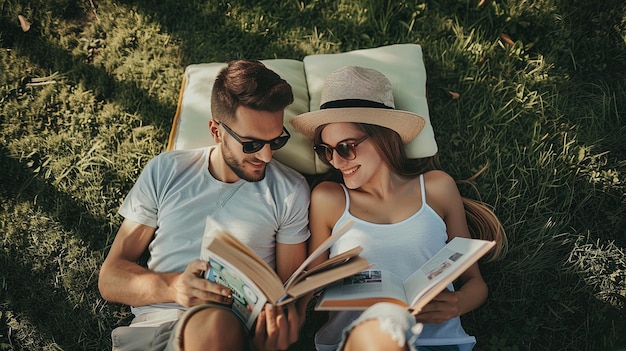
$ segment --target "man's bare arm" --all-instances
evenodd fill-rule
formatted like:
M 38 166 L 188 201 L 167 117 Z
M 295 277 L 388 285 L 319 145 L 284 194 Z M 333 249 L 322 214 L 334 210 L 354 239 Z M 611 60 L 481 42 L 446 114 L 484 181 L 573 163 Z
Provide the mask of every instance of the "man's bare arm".
M 137 306 L 161 302 L 172 302 L 173 298 L 169 294 L 169 287 L 176 274 L 159 274 L 152 272 L 136 263 L 139 258 L 146 249 L 153 238 L 155 229 L 126 219 L 122 224 L 114 240 L 110 250 L 100 270 L 98 286 L 101 294 L 105 300 Z
M 108 254 L 100 270 L 98 286 L 101 294 L 105 300 L 136 306 L 158 303 L 176 302 L 184 306 L 191 306 L 210 301 L 225 303 L 230 302 L 231 291 L 200 277 L 200 273 L 208 269 L 208 264 L 198 259 L 189 263 L 184 272 L 157 273 L 149 270 L 135 263 L 146 249 L 153 238 L 155 229 L 151 227 L 128 220 L 124 220 L 119 230 Z

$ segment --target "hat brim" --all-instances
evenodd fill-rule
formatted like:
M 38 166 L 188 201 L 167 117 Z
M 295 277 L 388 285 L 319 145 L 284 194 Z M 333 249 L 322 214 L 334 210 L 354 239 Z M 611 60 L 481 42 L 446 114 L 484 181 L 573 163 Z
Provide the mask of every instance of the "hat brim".
M 411 112 L 392 109 L 386 109 L 355 107 L 347 107 L 343 108 L 336 108 L 326 109 L 309 112 L 296 116 L 290 120 L 291 125 L 300 133 L 312 139 L 314 135 L 316 128 L 322 125 L 330 123 L 343 122 L 364 123 L 382 126 L 396 131 L 400 136 L 404 144 L 408 143 L 416 137 L 421 132 L 425 125 L 425 121 L 423 117 L 417 114 Z

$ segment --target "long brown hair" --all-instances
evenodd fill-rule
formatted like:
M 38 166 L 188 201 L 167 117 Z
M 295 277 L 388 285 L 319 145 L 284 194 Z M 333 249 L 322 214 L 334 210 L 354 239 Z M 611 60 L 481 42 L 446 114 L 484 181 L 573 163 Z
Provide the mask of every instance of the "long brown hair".
M 413 178 L 432 170 L 442 170 L 438 155 L 421 158 L 408 158 L 404 146 L 398 133 L 388 128 L 376 125 L 361 123 L 354 124 L 373 140 L 376 148 L 383 159 L 396 174 L 409 178 Z M 492 261 L 504 255 L 507 247 L 507 238 L 502 224 L 490 206 L 483 202 L 462 196 L 462 198 L 471 237 L 484 240 L 492 240 L 496 242 L 494 249 L 486 256 L 486 261 Z M 331 167 L 327 174 L 314 183 L 313 186 L 321 181 L 330 180 L 343 183 L 343 178 L 337 170 Z M 486 165 L 470 178 L 463 180 L 456 180 L 457 184 L 469 184 L 478 193 L 477 189 L 473 183 L 476 178 L 487 169 L 488 165 Z M 316 129 L 314 137 L 314 144 L 322 143 L 321 136 L 324 125 Z M 321 161 L 328 163 L 325 159 Z

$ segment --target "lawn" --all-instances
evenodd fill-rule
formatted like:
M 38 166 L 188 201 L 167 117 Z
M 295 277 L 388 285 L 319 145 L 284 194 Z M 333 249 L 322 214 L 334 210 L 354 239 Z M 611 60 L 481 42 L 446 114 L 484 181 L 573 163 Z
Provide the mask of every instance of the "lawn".
M 102 301 L 97 290 L 98 269 L 122 220 L 116 210 L 148 160 L 165 150 L 185 68 L 188 64 L 236 59 L 302 58 L 308 54 L 333 53 L 398 43 L 421 44 L 428 77 L 429 108 L 443 166 L 454 178 L 465 179 L 487 164 L 487 170 L 475 181 L 477 189 L 461 187 L 462 194 L 491 203 L 507 230 L 510 250 L 502 260 L 481 265 L 491 296 L 482 307 L 462 317 L 465 328 L 478 338 L 477 350 L 626 350 L 626 3 L 622 0 L 583 1 L 579 0 L 341 0 L 176 1 L 172 0 L 0 0 L 0 350 L 110 350 L 110 330 L 129 321 L 129 307 Z M 300 340 L 291 350 L 311 350 L 311 337 L 325 316 L 312 313 Z

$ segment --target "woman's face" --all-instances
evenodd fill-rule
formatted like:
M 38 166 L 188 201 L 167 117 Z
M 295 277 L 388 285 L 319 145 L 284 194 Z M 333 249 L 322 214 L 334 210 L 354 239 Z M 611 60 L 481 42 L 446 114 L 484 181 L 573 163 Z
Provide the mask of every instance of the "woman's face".
M 342 122 L 340 123 L 332 123 L 325 126 L 321 134 L 322 143 L 329 147 L 329 156 L 332 152 L 332 159 L 328 162 L 342 173 L 345 185 L 351 189 L 355 189 L 370 181 L 380 168 L 385 165 L 382 159 L 377 151 L 371 138 L 362 139 L 367 135 L 353 123 Z M 342 149 L 349 149 L 355 157 L 351 160 L 341 157 L 335 149 L 340 143 L 346 143 L 348 147 L 341 145 Z

